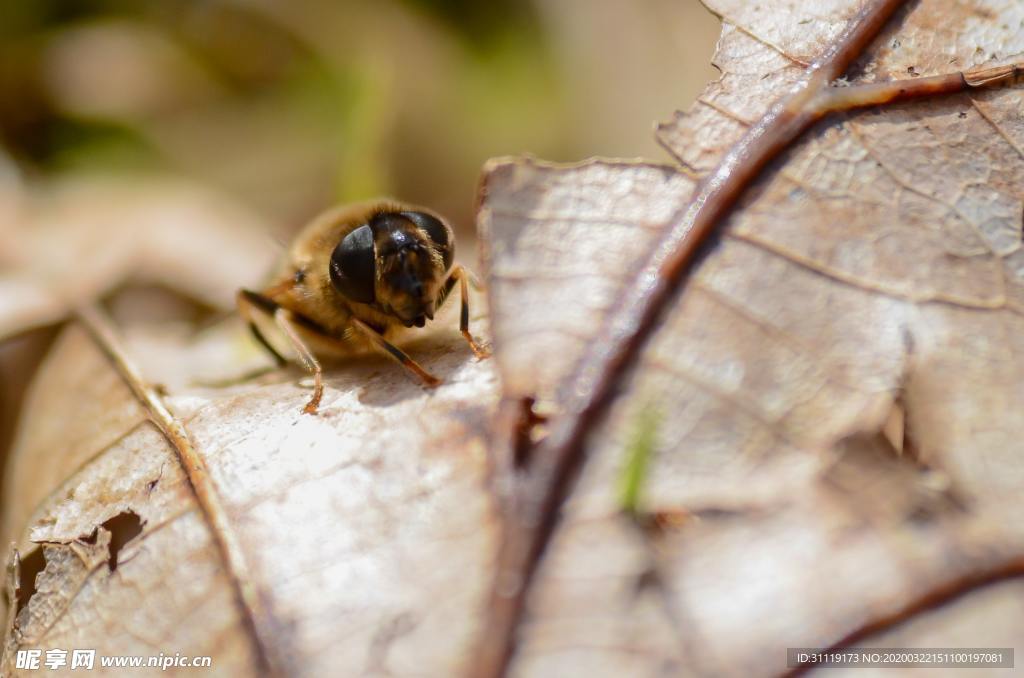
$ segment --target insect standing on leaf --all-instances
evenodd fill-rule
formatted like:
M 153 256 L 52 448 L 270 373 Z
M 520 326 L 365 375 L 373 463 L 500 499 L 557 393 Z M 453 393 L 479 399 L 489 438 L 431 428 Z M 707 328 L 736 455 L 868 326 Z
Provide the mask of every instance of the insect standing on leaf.
M 238 307 L 257 341 L 283 366 L 287 361 L 266 338 L 255 321 L 256 310 L 272 317 L 314 379 L 314 392 L 303 412 L 316 414 L 323 394 L 322 370 L 316 355 L 345 355 L 371 350 L 383 352 L 412 372 L 424 385 L 432 387 L 441 383 L 391 341 L 407 328 L 424 326 L 458 283 L 461 294 L 460 330 L 478 359 L 488 356 L 469 332 L 468 284 L 471 274 L 462 266 L 454 263 L 454 231 L 440 216 L 422 208 L 383 200 L 334 208 L 317 217 L 301 231 L 291 244 L 287 260 L 266 288 L 259 292 L 241 289 L 237 296 Z

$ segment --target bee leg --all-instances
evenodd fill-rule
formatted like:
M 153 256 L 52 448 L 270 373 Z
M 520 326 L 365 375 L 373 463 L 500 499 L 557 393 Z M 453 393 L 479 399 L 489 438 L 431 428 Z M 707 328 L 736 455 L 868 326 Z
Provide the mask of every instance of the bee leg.
M 484 359 L 490 356 L 490 353 L 476 342 L 469 330 L 469 298 L 467 281 L 473 277 L 471 273 L 461 265 L 456 265 L 453 269 L 449 280 L 456 278 L 460 285 L 461 302 L 460 321 L 460 331 L 468 343 L 475 356 L 479 359 Z
M 254 311 L 259 310 L 269 315 L 274 313 L 279 306 L 270 299 L 258 293 L 245 289 L 240 289 L 236 296 L 237 306 L 250 331 L 259 344 L 270 353 L 278 367 L 286 366 L 287 361 L 270 343 L 263 334 L 254 320 Z
M 351 322 L 353 327 L 369 339 L 375 347 L 399 362 L 404 367 L 414 374 L 428 387 L 435 387 L 442 383 L 440 379 L 432 375 L 400 349 L 389 342 L 375 330 L 354 317 Z
M 275 310 L 273 315 L 277 324 L 293 346 L 305 368 L 314 375 L 314 394 L 305 406 L 303 411 L 308 414 L 316 414 L 323 394 L 322 368 L 319 362 L 303 341 L 294 328 L 292 314 L 286 309 L 280 307 Z

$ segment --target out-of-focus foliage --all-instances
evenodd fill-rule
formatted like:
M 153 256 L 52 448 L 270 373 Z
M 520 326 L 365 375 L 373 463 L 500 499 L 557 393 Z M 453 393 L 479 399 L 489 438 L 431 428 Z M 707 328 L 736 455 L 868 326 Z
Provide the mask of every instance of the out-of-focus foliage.
M 454 0 L 340 0 L 165 2 L 161 0 L 37 0 L 0 6 L 0 133 L 4 147 L 32 177 L 76 172 L 173 172 L 225 191 L 256 208 L 280 228 L 282 238 L 327 203 L 388 193 L 438 209 L 470 233 L 474 184 L 482 161 L 494 155 L 526 152 L 565 160 L 592 154 L 638 154 L 651 150 L 645 129 L 662 111 L 686 105 L 708 76 L 707 58 L 716 33 L 714 21 L 695 0 L 501 1 L 483 3 Z M 683 15 L 694 25 L 693 35 L 674 34 Z M 667 59 L 680 63 L 677 73 L 649 66 Z

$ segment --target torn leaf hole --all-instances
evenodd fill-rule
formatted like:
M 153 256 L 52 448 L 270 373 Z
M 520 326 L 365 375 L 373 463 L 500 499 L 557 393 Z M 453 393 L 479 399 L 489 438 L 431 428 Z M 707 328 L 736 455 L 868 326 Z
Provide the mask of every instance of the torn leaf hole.
M 905 425 L 906 421 L 905 410 L 897 400 L 890 411 L 882 430 L 882 434 L 896 456 L 902 456 L 906 435 Z
M 121 512 L 105 521 L 88 535 L 79 539 L 83 543 L 93 545 L 97 542 L 100 527 L 110 532 L 111 536 L 109 547 L 108 567 L 112 573 L 118 567 L 118 557 L 122 548 L 141 533 L 144 522 L 134 511 L 127 510 Z M 28 604 L 37 591 L 36 582 L 38 575 L 45 569 L 46 561 L 43 547 L 37 546 L 24 556 L 19 557 L 19 569 L 18 584 L 15 594 L 15 615 L 19 614 Z
M 958 498 L 946 475 L 921 463 L 906 440 L 904 431 L 896 430 L 901 434 L 895 438 L 903 442 L 903 451 L 898 450 L 892 442 L 894 432 L 888 425 L 885 430 L 875 433 L 858 433 L 841 440 L 837 445 L 837 456 L 824 472 L 823 479 L 837 491 L 837 496 L 855 501 L 850 507 L 851 513 L 864 517 L 870 516 L 877 520 L 905 520 L 915 523 L 930 523 L 949 510 L 962 510 L 966 507 Z
M 124 546 L 142 532 L 143 522 L 138 514 L 130 510 L 120 513 L 105 521 L 102 526 L 111 532 L 111 541 L 109 547 L 110 554 L 108 563 L 111 573 L 117 569 L 119 553 Z
M 536 411 L 537 400 L 531 396 L 526 396 L 519 399 L 515 404 L 515 411 L 513 425 L 512 443 L 513 465 L 516 470 L 525 470 L 530 464 L 530 455 L 533 449 L 545 435 L 544 425 L 549 418 L 544 414 Z
M 96 543 L 100 527 L 104 528 L 111 533 L 111 540 L 109 546 L 109 554 L 108 565 L 111 572 L 117 569 L 119 553 L 124 546 L 141 533 L 144 522 L 134 511 L 126 510 L 110 518 L 94 529 L 90 535 L 80 538 L 80 541 L 91 545 Z
M 27 605 L 29 601 L 36 592 L 36 576 L 41 573 L 45 567 L 45 559 L 42 547 L 36 547 L 24 556 L 19 557 L 19 582 L 16 592 L 16 602 L 15 615 L 19 614 Z
M 924 470 L 927 466 L 920 458 L 919 449 L 913 436 L 909 421 L 906 403 L 901 394 L 893 404 L 882 430 L 882 434 L 889 446 L 893 455 L 897 457 L 906 459 L 914 463 Z

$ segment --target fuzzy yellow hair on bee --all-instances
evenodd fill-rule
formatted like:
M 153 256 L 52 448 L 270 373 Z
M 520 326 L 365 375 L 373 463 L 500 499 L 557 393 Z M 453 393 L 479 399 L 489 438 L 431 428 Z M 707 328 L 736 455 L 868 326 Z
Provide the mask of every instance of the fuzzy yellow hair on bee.
M 239 290 L 238 307 L 257 341 L 282 365 L 287 361 L 262 333 L 254 318 L 257 311 L 272 317 L 314 378 L 314 392 L 304 411 L 315 415 L 323 394 L 322 370 L 316 354 L 345 354 L 375 349 L 395 359 L 428 387 L 441 383 L 390 341 L 402 328 L 423 327 L 445 300 L 456 283 L 460 285 L 461 299 L 460 329 L 477 358 L 487 356 L 469 332 L 468 270 L 454 263 L 455 235 L 445 219 L 427 209 L 390 201 L 380 200 L 334 208 L 313 219 L 292 241 L 286 260 L 267 287 L 260 291 Z

